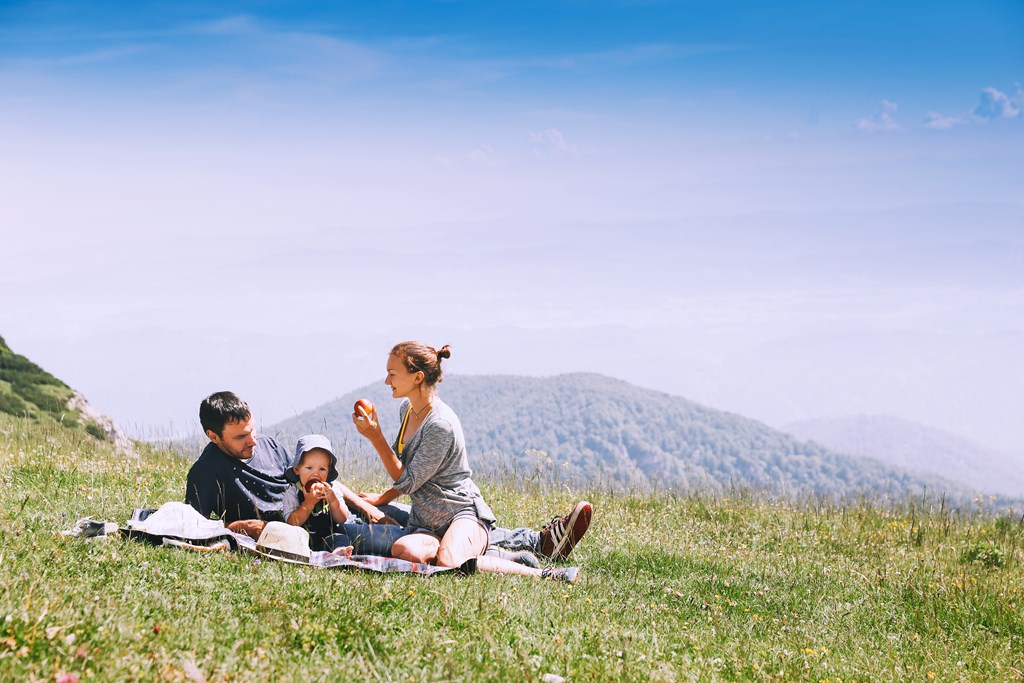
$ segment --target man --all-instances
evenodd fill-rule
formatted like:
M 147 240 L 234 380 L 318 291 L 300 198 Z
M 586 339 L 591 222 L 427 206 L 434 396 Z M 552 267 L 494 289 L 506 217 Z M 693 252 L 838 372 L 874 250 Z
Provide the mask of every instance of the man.
M 281 510 L 286 483 L 283 476 L 289 460 L 288 452 L 269 436 L 257 435 L 253 418 L 247 405 L 232 392 L 219 392 L 208 397 L 200 404 L 200 422 L 210 442 L 188 472 L 186 486 L 186 502 L 206 517 L 216 516 L 226 523 L 231 531 L 257 537 L 266 521 L 284 521 Z
M 231 531 L 257 538 L 267 521 L 284 521 L 282 511 L 285 490 L 289 484 L 283 476 L 290 462 L 290 454 L 271 437 L 257 434 L 253 417 L 248 405 L 232 392 L 220 392 L 209 395 L 200 405 L 200 422 L 210 442 L 188 472 L 185 501 L 207 518 L 217 515 Z M 585 533 L 591 520 L 592 506 L 583 500 L 566 516 L 556 518 L 539 532 L 529 529 L 494 529 L 489 536 L 491 545 L 505 550 L 494 550 L 496 554 L 528 564 L 537 564 L 530 552 L 552 559 L 565 559 Z M 357 553 L 389 555 L 392 542 L 406 533 L 403 527 L 390 524 L 345 524 L 345 533 L 355 542 Z M 406 506 L 389 506 L 369 521 L 406 521 L 409 513 Z

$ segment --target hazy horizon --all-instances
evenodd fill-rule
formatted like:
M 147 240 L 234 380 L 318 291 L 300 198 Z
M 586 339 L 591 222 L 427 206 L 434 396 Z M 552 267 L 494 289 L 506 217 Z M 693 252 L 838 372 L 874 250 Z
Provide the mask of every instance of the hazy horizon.
M 464 2 L 330 6 L 314 3 L 181 3 L 161 8 L 63 2 L 7 3 L 0 11 L 0 337 L 78 390 L 136 435 L 197 431 L 197 403 L 213 390 L 240 392 L 268 425 L 379 379 L 391 344 L 410 337 L 454 347 L 450 373 L 548 375 L 574 371 L 597 372 L 781 426 L 794 420 L 861 414 L 892 415 L 955 433 L 999 451 L 1024 455 L 1024 360 L 1024 90 L 1024 6 L 992 0 L 968 5 L 942 1 L 923 9 L 882 4 L 636 2 L 479 4 Z

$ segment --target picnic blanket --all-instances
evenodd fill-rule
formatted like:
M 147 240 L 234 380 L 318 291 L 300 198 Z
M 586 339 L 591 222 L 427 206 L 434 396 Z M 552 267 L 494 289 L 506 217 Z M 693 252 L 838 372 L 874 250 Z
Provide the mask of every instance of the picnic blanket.
M 245 535 L 233 533 L 221 521 L 206 519 L 189 505 L 178 502 L 169 502 L 157 509 L 135 509 L 131 517 L 123 526 L 87 517 L 79 520 L 73 528 L 61 532 L 65 537 L 96 538 L 118 536 L 154 545 L 169 546 L 193 551 L 208 552 L 245 552 L 261 560 L 279 560 L 279 558 L 256 551 L 257 541 Z M 316 568 L 361 570 L 379 573 L 407 573 L 425 575 L 454 571 L 467 574 L 475 571 L 475 558 L 457 568 L 442 567 L 375 555 L 355 555 L 344 557 L 321 551 L 311 551 L 308 565 Z

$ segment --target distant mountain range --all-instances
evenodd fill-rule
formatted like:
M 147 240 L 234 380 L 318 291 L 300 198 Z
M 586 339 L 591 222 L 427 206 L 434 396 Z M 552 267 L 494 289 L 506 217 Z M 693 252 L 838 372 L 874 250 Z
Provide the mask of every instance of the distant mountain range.
M 960 436 L 896 417 L 862 416 L 814 419 L 791 423 L 781 429 L 801 439 L 810 440 L 840 452 L 878 459 L 888 464 L 918 472 L 929 473 L 964 483 L 985 493 L 1024 497 L 1024 461 L 985 447 Z
M 69 429 L 81 429 L 96 438 L 113 442 L 123 451 L 134 452 L 134 446 L 125 434 L 114 422 L 91 407 L 84 397 L 60 380 L 24 356 L 14 353 L 0 336 L 0 412 L 41 421 L 54 421 Z
M 472 467 L 479 472 L 517 471 L 526 474 L 541 470 L 560 478 L 615 487 L 665 487 L 722 489 L 732 484 L 797 493 L 844 494 L 862 492 L 944 492 L 962 500 L 971 492 L 960 484 L 934 476 L 917 474 L 870 459 L 841 454 L 824 446 L 806 442 L 745 417 L 715 410 L 679 397 L 641 388 L 602 375 L 582 373 L 543 378 L 504 376 L 449 376 L 440 386 L 441 396 L 459 415 L 466 433 Z M 348 394 L 269 428 L 289 446 L 302 434 L 316 432 L 330 436 L 341 454 L 369 450 L 350 422 L 355 399 L 368 398 L 376 404 L 385 433 L 392 439 L 397 432 L 399 403 L 391 398 L 389 389 L 380 382 Z

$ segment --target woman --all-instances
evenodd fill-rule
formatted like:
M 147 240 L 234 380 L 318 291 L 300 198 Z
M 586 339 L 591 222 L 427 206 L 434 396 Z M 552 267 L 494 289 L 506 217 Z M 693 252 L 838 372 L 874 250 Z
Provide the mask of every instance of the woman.
M 451 356 L 449 345 L 437 350 L 420 342 L 409 341 L 396 345 L 389 354 L 385 384 L 390 387 L 394 398 L 405 399 L 400 409 L 401 427 L 393 445 L 388 443 L 378 423 L 376 408 L 368 415 L 361 406 L 352 416 L 356 429 L 372 444 L 394 484 L 387 492 L 367 498 L 374 506 L 386 505 L 402 494 L 411 496 L 411 511 L 408 526 L 410 533 L 394 542 L 391 555 L 410 561 L 456 567 L 475 557 L 478 570 L 575 581 L 578 571 L 576 567 L 536 569 L 498 558 L 484 556 L 488 543 L 488 532 L 495 524 L 495 517 L 471 477 L 462 427 L 455 412 L 438 397 L 436 385 L 442 381 L 441 361 Z

